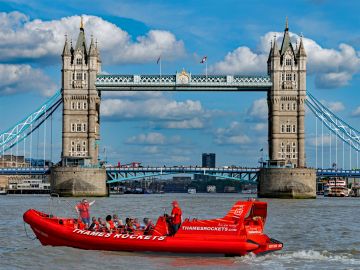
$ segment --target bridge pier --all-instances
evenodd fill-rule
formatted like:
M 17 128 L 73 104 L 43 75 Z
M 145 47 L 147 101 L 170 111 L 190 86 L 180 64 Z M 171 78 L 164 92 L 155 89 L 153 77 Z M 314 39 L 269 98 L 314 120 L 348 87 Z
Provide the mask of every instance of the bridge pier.
M 92 168 L 70 167 L 52 167 L 50 172 L 51 186 L 51 192 L 59 194 L 59 196 L 64 197 L 86 197 L 90 196 L 92 197 L 96 196 L 100 197 L 104 196 L 108 196 L 108 189 L 106 183 L 107 176 L 105 168 Z
M 297 199 L 309 199 L 316 198 L 316 170 L 308 168 L 261 168 L 259 175 L 258 182 L 258 197 L 263 198 L 274 198 Z

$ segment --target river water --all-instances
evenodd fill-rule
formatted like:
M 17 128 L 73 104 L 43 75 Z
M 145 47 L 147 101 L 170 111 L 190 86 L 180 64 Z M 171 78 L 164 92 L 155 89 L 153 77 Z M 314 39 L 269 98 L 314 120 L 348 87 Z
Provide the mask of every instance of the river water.
M 288 200 L 268 199 L 268 217 L 265 230 L 268 235 L 283 242 L 284 250 L 261 256 L 229 257 L 177 255 L 171 254 L 89 251 L 63 247 L 44 247 L 36 240 L 32 241 L 25 235 L 22 214 L 30 207 L 60 215 L 74 215 L 73 207 L 78 199 L 52 200 L 47 196 L 32 196 L 8 195 L 0 197 L 0 269 L 179 269 L 316 269 L 360 269 L 360 198 L 326 198 L 320 197 L 315 200 Z M 168 213 L 171 209 L 170 202 L 177 198 L 183 210 L 184 217 L 210 218 L 224 216 L 235 201 L 247 198 L 239 194 L 153 194 L 151 195 L 118 195 L 107 198 L 96 198 L 96 203 L 91 207 L 92 215 L 99 216 L 116 213 L 123 219 L 128 216 L 141 218 L 147 216 L 154 220 L 163 213 L 165 208 Z M 31 230 L 27 227 L 28 234 L 33 235 Z

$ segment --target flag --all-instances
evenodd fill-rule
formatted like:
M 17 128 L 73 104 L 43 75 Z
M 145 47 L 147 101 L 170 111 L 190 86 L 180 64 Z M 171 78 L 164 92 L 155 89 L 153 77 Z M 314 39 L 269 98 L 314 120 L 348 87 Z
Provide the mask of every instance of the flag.
M 204 56 L 200 62 L 201 64 L 206 62 L 207 60 L 207 56 Z
M 157 60 L 157 63 L 158 65 L 161 59 L 160 55 Z
M 261 147 L 260 152 L 263 152 L 263 148 L 262 149 Z

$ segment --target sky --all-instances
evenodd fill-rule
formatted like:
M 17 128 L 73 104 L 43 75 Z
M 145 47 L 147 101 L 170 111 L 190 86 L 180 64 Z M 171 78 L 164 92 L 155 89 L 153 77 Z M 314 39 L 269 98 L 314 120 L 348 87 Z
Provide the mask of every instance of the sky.
M 135 0 L 129 1 L 46 1 L 0 1 L 0 115 L 0 131 L 4 131 L 33 111 L 61 87 L 61 54 L 66 34 L 75 44 L 79 29 L 81 15 L 84 19 L 85 32 L 89 42 L 91 34 L 97 39 L 102 61 L 102 71 L 106 74 L 159 74 L 158 56 L 162 55 L 162 74 L 173 74 L 183 69 L 194 74 L 205 74 L 205 66 L 199 63 L 203 56 L 208 56 L 208 70 L 210 74 L 265 75 L 270 42 L 275 34 L 280 47 L 287 15 L 292 39 L 294 44 L 302 34 L 308 58 L 307 90 L 339 116 L 355 127 L 359 127 L 360 105 L 358 89 L 360 85 L 360 22 L 358 16 L 360 1 L 307 0 L 301 1 L 245 1 L 225 0 L 220 2 L 209 0 L 188 1 Z M 230 165 L 256 166 L 261 155 L 267 158 L 267 118 L 266 93 L 241 92 L 237 93 L 132 93 L 126 92 L 109 93 L 103 92 L 101 107 L 101 158 L 113 164 L 137 161 L 147 165 L 200 165 L 202 152 L 215 152 L 218 166 Z M 307 165 L 327 167 L 334 161 L 336 153 L 328 147 L 335 144 L 335 138 L 325 129 L 322 139 L 320 122 L 316 133 L 316 122 L 310 111 L 306 113 L 306 149 Z M 54 115 L 52 129 L 47 125 L 47 137 L 42 139 L 43 134 L 33 139 L 41 147 L 46 140 L 46 157 L 58 161 L 60 157 L 61 117 L 60 112 Z M 345 147 L 344 163 L 339 166 L 357 166 L 358 156 Z M 316 137 L 324 142 L 324 147 L 319 149 L 316 157 L 315 145 Z M 342 143 L 338 143 L 338 163 L 342 163 Z M 50 137 L 52 133 L 52 152 L 49 148 Z M 25 152 L 29 152 L 30 147 L 25 146 Z

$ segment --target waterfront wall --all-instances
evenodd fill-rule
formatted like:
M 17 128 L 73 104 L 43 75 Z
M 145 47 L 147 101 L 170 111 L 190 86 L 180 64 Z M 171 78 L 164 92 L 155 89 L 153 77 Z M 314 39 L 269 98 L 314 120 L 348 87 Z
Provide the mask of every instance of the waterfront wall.
M 316 198 L 316 173 L 315 169 L 305 168 L 262 168 L 259 173 L 258 194 L 259 198 L 296 198 L 300 199 L 309 198 Z
M 59 194 L 61 196 L 85 197 L 90 196 L 108 196 L 108 189 L 106 183 L 106 172 L 105 168 L 91 168 L 69 167 L 51 167 L 51 192 Z

